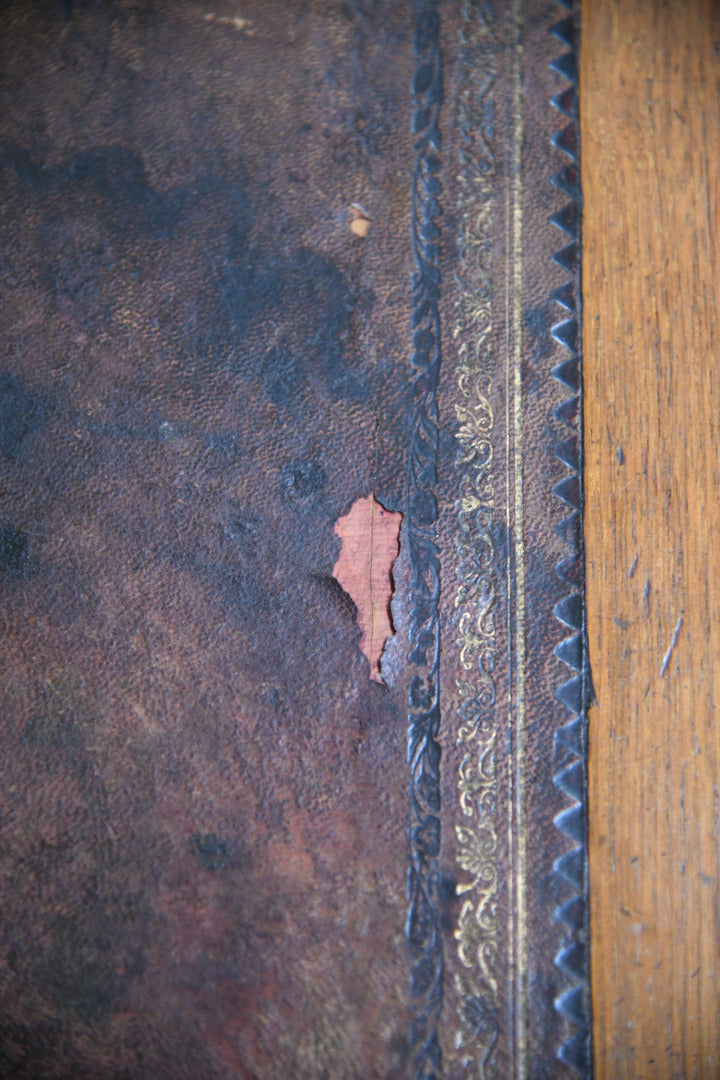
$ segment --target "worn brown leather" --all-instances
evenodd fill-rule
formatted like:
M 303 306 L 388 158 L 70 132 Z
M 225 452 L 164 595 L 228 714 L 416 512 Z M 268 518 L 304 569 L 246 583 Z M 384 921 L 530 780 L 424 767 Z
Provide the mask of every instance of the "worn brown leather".
M 569 471 L 553 454 L 565 421 L 552 418 L 569 393 L 549 372 L 566 356 L 551 336 L 554 289 L 573 281 L 550 257 L 562 242 L 549 217 L 564 206 L 550 180 L 568 159 L 549 140 L 564 123 L 548 100 L 568 84 L 548 66 L 563 49 L 549 34 L 560 7 L 362 0 L 107 2 L 12 0 L 0 12 L 0 237 L 2 248 L 0 404 L 0 594 L 2 599 L 0 849 L 0 1077 L 81 1080 L 336 1080 L 578 1075 L 561 1050 L 577 1031 L 587 1041 L 583 965 L 557 966 L 557 951 L 583 937 L 585 915 L 558 922 L 556 908 L 585 888 L 563 885 L 552 865 L 574 847 L 552 819 L 569 805 L 557 771 L 579 760 L 582 809 L 582 754 L 557 748 L 556 734 L 569 717 L 555 693 L 565 677 L 552 650 L 565 635 L 552 610 L 569 592 L 554 570 L 567 552 L 555 530 L 568 512 L 550 491 Z M 469 869 L 462 850 L 463 677 L 481 694 L 484 662 L 461 649 L 469 551 L 462 518 L 484 427 L 461 366 L 475 340 L 461 285 L 480 295 L 463 249 L 463 223 L 482 211 L 462 154 L 481 145 L 492 147 L 493 219 L 482 241 L 492 288 L 487 383 L 493 410 L 490 580 L 493 585 L 493 807 L 497 888 L 492 898 L 490 984 L 457 952 Z M 393 605 L 396 635 L 385 651 L 384 685 L 371 680 L 353 604 L 331 575 L 339 553 L 335 522 L 369 493 L 404 518 Z M 554 1004 L 569 982 L 581 988 L 576 1023 Z M 526 941 L 520 1028 L 514 935 Z M 524 802 L 512 788 L 522 724 Z M 518 720 L 517 664 L 521 663 L 526 710 Z M 581 550 L 575 533 L 576 595 L 581 587 Z M 351 228 L 359 213 L 371 223 L 365 236 Z M 481 105 L 489 62 L 493 97 Z M 509 355 L 517 343 L 522 391 Z

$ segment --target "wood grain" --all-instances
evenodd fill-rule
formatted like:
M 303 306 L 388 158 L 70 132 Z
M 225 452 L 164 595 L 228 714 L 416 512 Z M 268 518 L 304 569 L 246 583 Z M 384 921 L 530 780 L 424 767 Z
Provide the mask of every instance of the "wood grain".
M 581 88 L 584 199 L 584 349 L 587 512 L 588 628 L 597 704 L 590 717 L 590 841 L 595 1059 L 598 1080 L 717 1077 L 720 1073 L 720 855 L 717 832 L 720 779 L 720 493 L 718 419 L 720 269 L 717 254 L 720 160 L 720 8 L 715 3 L 596 0 L 584 5 Z

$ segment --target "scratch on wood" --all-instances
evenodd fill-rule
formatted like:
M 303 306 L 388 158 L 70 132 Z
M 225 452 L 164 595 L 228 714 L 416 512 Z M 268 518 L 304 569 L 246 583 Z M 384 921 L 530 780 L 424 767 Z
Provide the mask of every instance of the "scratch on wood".
M 681 616 L 678 620 L 669 646 L 663 660 L 660 672 L 660 678 L 664 677 L 673 651 L 676 645 L 683 622 L 683 617 Z
M 645 614 L 649 617 L 650 613 L 650 605 L 649 601 L 650 589 L 650 581 L 649 576 L 646 580 L 645 585 L 643 591 L 643 606 L 645 610 Z

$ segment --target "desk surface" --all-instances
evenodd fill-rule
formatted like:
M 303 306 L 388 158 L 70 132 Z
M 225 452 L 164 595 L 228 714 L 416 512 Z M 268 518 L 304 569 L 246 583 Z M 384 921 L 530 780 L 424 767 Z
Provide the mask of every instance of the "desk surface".
M 581 87 L 584 194 L 584 338 L 585 342 L 588 608 L 591 659 L 598 704 L 590 716 L 590 843 L 595 1051 L 598 1079 L 717 1077 L 720 1022 L 718 790 L 717 656 L 720 643 L 718 524 L 720 517 L 717 446 L 718 296 L 717 236 L 720 141 L 717 112 L 720 65 L 720 11 L 711 3 L 601 2 L 584 5 Z

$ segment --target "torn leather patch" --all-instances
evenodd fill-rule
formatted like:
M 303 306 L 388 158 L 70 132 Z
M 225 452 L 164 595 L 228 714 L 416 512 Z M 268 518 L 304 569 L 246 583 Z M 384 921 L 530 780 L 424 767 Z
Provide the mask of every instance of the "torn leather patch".
M 399 537 L 402 514 L 389 511 L 372 495 L 356 500 L 348 514 L 339 519 L 334 530 L 342 542 L 342 548 L 332 574 L 350 596 L 358 609 L 358 623 L 362 632 L 360 648 L 369 661 L 371 678 L 379 682 L 384 682 L 381 672 L 381 659 L 386 642 L 393 632 L 390 613 L 390 604 L 393 593 L 392 568 L 399 551 Z

